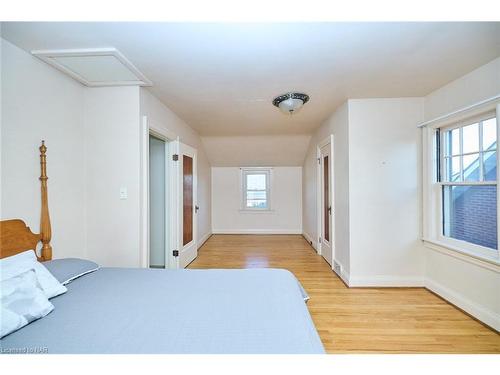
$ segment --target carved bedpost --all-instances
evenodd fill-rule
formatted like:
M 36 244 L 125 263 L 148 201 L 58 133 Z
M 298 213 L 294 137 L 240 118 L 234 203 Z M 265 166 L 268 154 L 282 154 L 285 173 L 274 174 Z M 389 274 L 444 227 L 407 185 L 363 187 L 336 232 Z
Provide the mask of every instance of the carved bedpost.
M 41 182 L 41 208 L 40 231 L 42 245 L 41 254 L 41 260 L 46 261 L 52 259 L 52 248 L 50 244 L 51 236 L 51 226 L 48 205 L 47 180 L 48 180 L 46 168 L 46 154 L 47 148 L 42 140 L 42 144 L 39 149 L 40 151 L 40 158 L 41 174 L 39 179 Z

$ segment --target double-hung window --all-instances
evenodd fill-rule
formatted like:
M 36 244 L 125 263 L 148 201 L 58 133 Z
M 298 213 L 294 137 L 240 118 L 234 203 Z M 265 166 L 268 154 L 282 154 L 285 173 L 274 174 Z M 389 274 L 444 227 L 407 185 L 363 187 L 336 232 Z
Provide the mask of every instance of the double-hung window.
M 270 168 L 242 168 L 242 210 L 270 210 L 270 182 L 271 172 Z
M 435 129 L 433 135 L 435 174 L 433 191 L 436 217 L 434 229 L 438 240 L 456 247 L 481 254 L 498 256 L 497 170 L 497 145 L 498 141 L 497 126 L 497 121 L 495 113 L 490 113 L 474 120 L 457 123 Z

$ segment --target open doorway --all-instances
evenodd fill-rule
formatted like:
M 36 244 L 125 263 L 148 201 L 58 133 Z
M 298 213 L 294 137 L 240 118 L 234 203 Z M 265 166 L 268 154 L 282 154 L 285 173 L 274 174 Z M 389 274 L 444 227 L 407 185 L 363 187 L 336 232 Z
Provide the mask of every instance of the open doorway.
M 172 253 L 175 248 L 175 227 L 176 208 L 174 200 L 175 191 L 174 180 L 175 174 L 172 154 L 176 148 L 176 136 L 160 124 L 152 122 L 147 116 L 143 116 L 142 122 L 141 141 L 142 166 L 141 171 L 141 233 L 140 262 L 142 268 L 176 268 L 175 260 Z
M 159 124 L 152 123 L 148 117 L 144 115 L 142 134 L 142 176 L 141 189 L 142 193 L 141 212 L 141 266 L 145 268 L 184 268 L 197 257 L 197 215 L 198 211 L 197 190 L 197 150 L 181 142 L 178 136 Z
M 167 264 L 168 238 L 169 233 L 167 223 L 167 210 L 168 206 L 167 191 L 167 172 L 168 142 L 149 133 L 149 233 L 149 268 L 165 268 Z

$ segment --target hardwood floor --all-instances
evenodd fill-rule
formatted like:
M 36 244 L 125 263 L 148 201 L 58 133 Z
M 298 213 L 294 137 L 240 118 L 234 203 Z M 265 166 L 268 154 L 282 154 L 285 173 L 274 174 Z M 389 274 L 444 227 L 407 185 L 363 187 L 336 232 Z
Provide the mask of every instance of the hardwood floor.
M 325 348 L 329 353 L 368 352 L 413 353 L 500 353 L 500 335 L 472 318 L 424 288 L 347 288 L 326 263 L 300 235 L 214 235 L 200 248 L 198 257 L 188 268 L 246 268 L 261 267 L 284 268 L 294 273 L 311 297 L 308 307 Z

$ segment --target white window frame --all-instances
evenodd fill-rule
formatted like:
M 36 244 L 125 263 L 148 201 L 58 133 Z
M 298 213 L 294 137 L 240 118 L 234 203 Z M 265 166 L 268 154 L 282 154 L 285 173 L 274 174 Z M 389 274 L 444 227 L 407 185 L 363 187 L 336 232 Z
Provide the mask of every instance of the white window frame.
M 256 212 L 266 212 L 271 211 L 271 192 L 272 168 L 266 167 L 247 167 L 243 168 L 240 168 L 241 192 L 241 211 Z M 266 174 L 266 199 L 267 203 L 266 207 L 247 207 L 247 180 L 246 176 L 254 174 Z
M 423 231 L 423 240 L 433 246 L 437 246 L 495 264 L 500 265 L 499 249 L 493 249 L 444 236 L 443 231 L 443 214 L 442 190 L 444 185 L 497 185 L 499 180 L 500 168 L 497 168 L 497 181 L 457 182 L 438 181 L 437 160 L 439 156 L 443 172 L 444 166 L 443 151 L 440 155 L 436 155 L 436 130 L 440 128 L 442 145 L 445 131 L 455 128 L 466 126 L 496 116 L 497 122 L 497 151 L 500 132 L 500 103 L 495 107 L 486 109 L 480 114 L 473 117 L 465 114 L 458 119 L 451 119 L 444 123 L 439 123 L 423 128 L 423 199 L 423 212 L 424 216 Z M 497 191 L 497 237 L 500 241 L 500 191 Z M 497 166 L 500 166 L 500 149 L 497 153 Z

